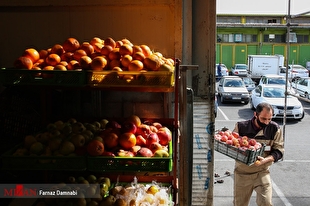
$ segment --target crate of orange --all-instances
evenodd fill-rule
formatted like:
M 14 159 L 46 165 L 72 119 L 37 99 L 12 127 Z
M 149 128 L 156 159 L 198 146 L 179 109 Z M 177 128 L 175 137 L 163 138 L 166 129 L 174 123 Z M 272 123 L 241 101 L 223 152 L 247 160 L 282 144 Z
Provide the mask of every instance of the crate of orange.
M 174 84 L 174 76 L 173 72 L 165 71 L 89 71 L 87 77 L 89 85 L 97 87 L 129 87 L 127 86 L 136 87 L 172 87 Z
M 71 70 L 73 71 L 50 70 L 38 70 L 32 69 L 30 70 L 26 69 L 6 68 L 0 68 L 0 83 L 7 85 L 34 85 L 57 86 L 84 86 L 86 83 L 86 75 L 85 71 Z

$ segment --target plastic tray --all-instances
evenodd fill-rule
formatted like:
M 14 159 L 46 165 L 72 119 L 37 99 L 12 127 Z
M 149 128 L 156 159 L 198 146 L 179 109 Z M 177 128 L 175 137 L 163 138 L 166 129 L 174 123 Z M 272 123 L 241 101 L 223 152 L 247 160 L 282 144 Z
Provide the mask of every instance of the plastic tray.
M 124 71 L 120 72 L 114 71 L 103 71 L 98 72 L 88 71 L 87 80 L 88 78 L 88 84 L 92 86 L 103 87 L 125 87 L 129 86 L 134 87 L 170 87 L 174 86 L 174 73 L 172 72 L 157 71 L 137 72 Z
M 168 172 L 172 171 L 172 142 L 170 142 L 169 148 L 169 152 L 170 156 L 168 157 L 112 157 L 95 157 L 87 156 L 87 167 L 89 171 L 97 172 L 110 171 L 136 171 L 138 172 L 143 171 L 148 172 L 152 171 L 161 172 Z
M 83 171 L 87 169 L 86 160 L 86 156 L 26 156 L 28 155 L 22 156 L 18 156 L 12 155 L 16 150 L 22 146 L 18 145 L 13 148 L 7 152 L 2 155 L 2 168 L 6 170 L 54 170 L 77 171 Z
M 86 83 L 86 71 L 64 71 L 34 70 L 19 69 L 11 68 L 0 68 L 0 83 L 7 85 L 34 85 L 57 86 L 84 86 Z
M 243 150 L 234 146 L 230 145 L 227 145 L 227 144 L 215 139 L 214 147 L 215 151 L 217 151 L 227 156 L 240 161 L 244 163 L 244 164 L 251 165 L 257 160 L 257 156 L 261 156 L 263 153 L 265 149 L 265 145 L 263 144 L 261 148 L 255 151 L 251 150 Z

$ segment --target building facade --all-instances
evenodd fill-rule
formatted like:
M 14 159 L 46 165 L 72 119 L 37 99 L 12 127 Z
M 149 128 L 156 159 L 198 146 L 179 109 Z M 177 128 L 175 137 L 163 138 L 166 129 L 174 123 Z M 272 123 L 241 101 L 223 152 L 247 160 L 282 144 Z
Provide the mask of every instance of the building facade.
M 286 63 L 287 49 L 288 46 L 287 41 L 287 23 L 286 16 L 280 15 L 233 15 L 217 14 L 217 29 L 216 62 L 222 62 L 229 68 L 236 63 L 247 63 L 247 55 L 260 54 L 272 55 L 276 54 L 283 55 Z M 310 60 L 310 17 L 309 14 L 290 19 L 289 56 L 289 64 L 300 64 L 306 67 L 306 63 Z

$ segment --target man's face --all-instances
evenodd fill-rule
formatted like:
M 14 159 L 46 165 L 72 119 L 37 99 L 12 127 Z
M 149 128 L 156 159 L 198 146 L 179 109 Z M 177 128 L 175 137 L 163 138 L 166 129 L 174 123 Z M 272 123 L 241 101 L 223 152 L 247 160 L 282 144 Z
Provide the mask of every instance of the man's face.
M 272 110 L 268 111 L 265 107 L 260 113 L 256 113 L 255 111 L 256 120 L 257 124 L 261 127 L 263 128 L 267 126 L 270 122 L 272 119 Z

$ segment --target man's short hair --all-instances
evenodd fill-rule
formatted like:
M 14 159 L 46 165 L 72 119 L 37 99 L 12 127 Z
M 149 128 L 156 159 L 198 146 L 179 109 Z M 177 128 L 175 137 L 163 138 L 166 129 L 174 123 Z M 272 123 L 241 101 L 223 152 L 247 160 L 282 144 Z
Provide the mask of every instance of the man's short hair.
M 269 111 L 271 110 L 273 114 L 274 113 L 274 109 L 273 108 L 270 104 L 266 102 L 261 102 L 263 103 L 258 104 L 256 108 L 256 113 L 258 114 L 265 108 L 266 108 L 268 112 Z

